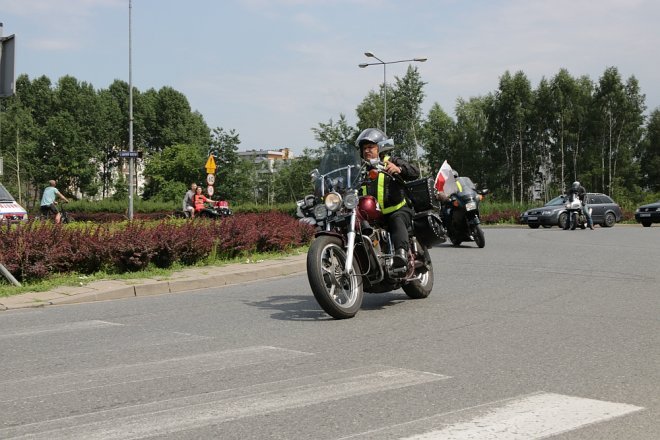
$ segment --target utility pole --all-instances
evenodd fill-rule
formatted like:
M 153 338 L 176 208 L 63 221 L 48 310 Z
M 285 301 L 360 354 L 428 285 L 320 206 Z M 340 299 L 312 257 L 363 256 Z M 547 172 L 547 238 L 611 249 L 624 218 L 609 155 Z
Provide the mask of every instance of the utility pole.
M 132 28 L 132 0 L 129 0 L 129 152 L 133 153 L 133 97 L 132 74 L 132 34 L 131 36 Z M 128 219 L 132 221 L 133 219 L 134 186 L 135 166 L 135 159 L 131 153 L 129 159 L 129 196 Z

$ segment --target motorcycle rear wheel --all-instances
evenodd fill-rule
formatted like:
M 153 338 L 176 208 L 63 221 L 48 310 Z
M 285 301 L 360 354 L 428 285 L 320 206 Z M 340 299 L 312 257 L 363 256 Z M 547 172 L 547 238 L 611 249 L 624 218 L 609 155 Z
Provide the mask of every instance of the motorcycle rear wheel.
M 336 319 L 342 319 L 351 318 L 356 315 L 360 308 L 363 300 L 362 280 L 359 275 L 357 261 L 353 260 L 352 274 L 348 276 L 345 274 L 346 254 L 340 239 L 336 237 L 321 235 L 314 240 L 307 254 L 307 270 L 308 280 L 315 298 L 324 311 Z
M 428 297 L 432 290 L 434 282 L 433 268 L 429 253 L 427 248 L 420 244 L 424 251 L 424 258 L 428 262 L 426 271 L 418 274 L 420 279 L 403 285 L 402 288 L 408 297 L 415 299 L 422 299 Z

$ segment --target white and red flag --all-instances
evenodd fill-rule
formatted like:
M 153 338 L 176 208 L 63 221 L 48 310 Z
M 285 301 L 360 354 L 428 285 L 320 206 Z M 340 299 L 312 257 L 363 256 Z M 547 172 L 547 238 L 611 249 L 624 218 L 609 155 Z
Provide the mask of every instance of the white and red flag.
M 445 160 L 440 168 L 436 177 L 435 184 L 435 188 L 439 191 L 443 192 L 448 195 L 453 193 L 458 192 L 458 190 L 451 166 L 450 166 L 446 160 Z

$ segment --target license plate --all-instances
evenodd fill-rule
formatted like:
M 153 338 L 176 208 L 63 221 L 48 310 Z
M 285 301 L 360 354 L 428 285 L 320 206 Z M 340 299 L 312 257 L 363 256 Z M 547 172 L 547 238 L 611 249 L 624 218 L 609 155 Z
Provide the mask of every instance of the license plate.
M 538 219 L 536 216 L 529 216 L 528 219 L 528 221 L 534 221 Z
M 640 213 L 639 216 L 642 217 L 649 217 L 652 215 L 649 213 Z
M 475 210 L 476 208 L 476 202 L 468 202 L 466 205 L 466 210 L 468 211 Z

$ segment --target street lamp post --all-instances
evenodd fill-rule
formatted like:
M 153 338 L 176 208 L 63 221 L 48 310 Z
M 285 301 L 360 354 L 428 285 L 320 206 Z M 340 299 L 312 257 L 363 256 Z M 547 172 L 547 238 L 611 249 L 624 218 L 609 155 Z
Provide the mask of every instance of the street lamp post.
M 387 107 L 386 88 L 387 84 L 386 79 L 386 65 L 391 64 L 406 62 L 423 62 L 427 61 L 427 58 L 417 58 L 401 60 L 391 61 L 384 61 L 379 58 L 371 52 L 364 52 L 365 56 L 377 59 L 379 62 L 369 63 L 363 63 L 359 64 L 359 68 L 365 68 L 372 65 L 383 65 L 383 92 L 384 114 L 384 120 L 383 131 L 387 134 Z

